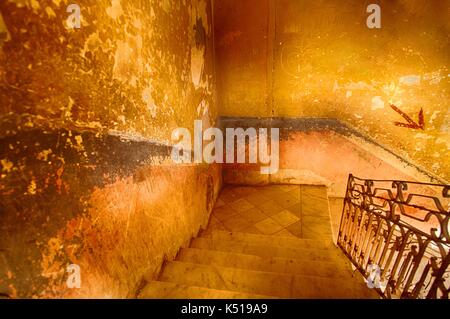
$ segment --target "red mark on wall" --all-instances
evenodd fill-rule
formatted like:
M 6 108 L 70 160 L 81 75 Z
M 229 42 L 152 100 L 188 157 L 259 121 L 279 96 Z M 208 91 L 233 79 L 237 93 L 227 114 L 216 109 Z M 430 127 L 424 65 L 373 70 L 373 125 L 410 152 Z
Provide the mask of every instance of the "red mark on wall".
M 418 123 L 417 123 L 408 115 L 401 110 L 399 108 L 392 104 L 390 104 L 391 108 L 402 116 L 407 122 L 408 123 L 398 122 L 393 123 L 397 126 L 414 129 L 419 129 L 424 130 L 425 126 L 425 123 L 423 110 L 421 107 L 418 117 Z

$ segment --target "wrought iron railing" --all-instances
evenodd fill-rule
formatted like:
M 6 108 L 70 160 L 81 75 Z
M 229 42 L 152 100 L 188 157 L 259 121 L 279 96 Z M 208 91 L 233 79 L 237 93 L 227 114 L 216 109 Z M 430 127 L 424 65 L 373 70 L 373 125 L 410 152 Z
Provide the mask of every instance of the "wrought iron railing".
M 365 180 L 350 175 L 349 177 L 337 244 L 344 252 L 358 270 L 381 296 L 385 298 L 449 298 L 450 288 L 450 252 L 450 185 L 443 185 L 413 182 L 381 180 Z M 376 279 L 373 275 L 379 275 Z M 374 273 L 375 268 L 378 272 Z

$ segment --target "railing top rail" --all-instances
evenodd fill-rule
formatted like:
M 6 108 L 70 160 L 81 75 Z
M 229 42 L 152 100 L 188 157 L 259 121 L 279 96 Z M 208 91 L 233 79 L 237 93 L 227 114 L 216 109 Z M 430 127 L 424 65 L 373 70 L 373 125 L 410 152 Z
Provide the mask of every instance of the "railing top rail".
M 426 182 L 410 181 L 397 180 L 393 179 L 391 180 L 379 179 L 361 178 L 350 174 L 351 177 L 357 180 L 362 181 L 384 182 L 406 182 L 407 184 L 411 184 L 427 186 L 447 187 L 450 188 L 450 184 L 446 184 L 430 183 Z

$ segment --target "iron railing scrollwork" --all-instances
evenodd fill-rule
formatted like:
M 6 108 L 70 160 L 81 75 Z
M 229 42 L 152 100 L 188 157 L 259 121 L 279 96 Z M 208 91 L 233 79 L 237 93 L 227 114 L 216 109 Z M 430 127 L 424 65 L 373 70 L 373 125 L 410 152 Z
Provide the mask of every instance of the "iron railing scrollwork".
M 380 295 L 386 298 L 449 298 L 450 290 L 450 185 L 444 185 L 414 182 L 381 180 L 365 180 L 350 175 L 349 177 L 338 238 L 338 245 L 365 278 L 369 277 L 374 266 L 378 267 L 381 285 L 375 287 Z

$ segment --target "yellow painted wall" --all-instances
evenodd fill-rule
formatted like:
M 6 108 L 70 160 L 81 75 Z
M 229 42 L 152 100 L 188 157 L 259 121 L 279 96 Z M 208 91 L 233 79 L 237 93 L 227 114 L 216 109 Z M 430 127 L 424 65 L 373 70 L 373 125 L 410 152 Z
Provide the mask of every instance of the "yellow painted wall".
M 259 115 L 263 116 L 270 115 L 270 107 L 267 102 L 268 82 L 270 74 L 267 69 L 268 54 L 267 37 L 267 21 L 269 9 L 266 1 L 255 0 L 241 1 L 214 1 L 214 22 L 216 57 L 216 68 L 219 110 L 221 115 L 236 116 L 252 116 Z
M 5 0 L 0 2 L 0 134 L 12 134 L 10 128 L 15 126 L 17 130 L 42 127 L 49 129 L 58 127 L 104 131 L 116 131 L 133 135 L 149 137 L 157 141 L 169 141 L 172 130 L 178 127 L 193 127 L 193 120 L 200 118 L 215 120 L 217 115 L 214 103 L 212 21 L 210 0 L 180 0 L 150 1 L 120 0 L 75 1 L 81 8 L 82 23 L 80 29 L 67 30 L 66 21 L 70 14 L 66 12 L 70 1 L 52 0 Z
M 377 1 L 265 0 L 248 7 L 238 1 L 224 0 L 215 5 L 216 35 L 218 66 L 222 73 L 218 78 L 220 114 L 226 116 L 332 117 L 344 121 L 427 170 L 448 180 L 450 176 L 449 94 L 450 82 L 449 71 L 450 51 L 448 11 L 450 7 L 450 1 L 423 1 L 419 0 Z M 424 110 L 425 130 L 395 126 L 395 122 L 406 122 L 404 118 L 390 107 L 390 103 L 395 104 L 417 123 L 420 108 Z M 366 8 L 370 3 L 378 3 L 381 8 L 381 29 L 369 29 L 366 24 L 367 17 Z

